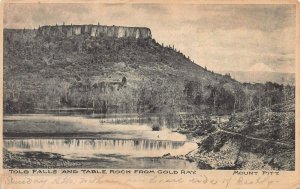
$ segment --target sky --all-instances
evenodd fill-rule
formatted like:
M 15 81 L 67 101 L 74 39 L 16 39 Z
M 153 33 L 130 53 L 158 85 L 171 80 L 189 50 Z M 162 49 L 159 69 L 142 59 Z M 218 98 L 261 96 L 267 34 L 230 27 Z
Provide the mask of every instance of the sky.
M 4 6 L 4 28 L 37 28 L 42 25 L 69 24 L 98 24 L 109 25 L 132 26 L 147 27 L 151 29 L 153 38 L 160 43 L 173 45 L 182 52 L 191 58 L 196 63 L 211 70 L 218 71 L 247 71 L 253 69 L 253 65 L 260 65 L 261 68 L 273 72 L 282 72 L 295 73 L 295 58 L 296 44 L 295 40 L 296 34 L 296 6 L 283 4 L 279 5 L 243 5 L 181 4 L 77 4 L 44 4 L 46 3 L 32 4 L 28 3 L 24 4 L 19 3 L 13 4 L 11 3 Z

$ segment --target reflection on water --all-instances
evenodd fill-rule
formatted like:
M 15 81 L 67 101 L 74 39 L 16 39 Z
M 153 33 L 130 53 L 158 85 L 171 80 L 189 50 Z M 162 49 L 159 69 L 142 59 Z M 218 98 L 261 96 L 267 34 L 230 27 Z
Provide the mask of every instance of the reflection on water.
M 152 124 L 141 124 L 136 122 L 134 123 L 128 124 L 104 122 L 100 119 L 94 118 L 89 118 L 76 116 L 62 116 L 40 115 L 15 115 L 13 116 L 4 116 L 4 132 L 6 131 L 12 133 L 18 133 L 18 137 L 22 135 L 23 132 L 26 137 L 30 134 L 42 133 L 41 137 L 42 136 L 48 136 L 48 138 L 57 137 L 66 134 L 65 136 L 69 136 L 68 133 L 78 133 L 74 138 L 81 137 L 79 138 L 85 137 L 83 133 L 93 133 L 96 138 L 100 138 L 102 139 L 106 138 L 115 139 L 136 139 L 138 138 L 154 140 L 159 139 L 159 140 L 184 141 L 186 140 L 186 136 L 175 132 L 171 132 L 170 128 L 162 127 L 160 131 L 152 131 Z

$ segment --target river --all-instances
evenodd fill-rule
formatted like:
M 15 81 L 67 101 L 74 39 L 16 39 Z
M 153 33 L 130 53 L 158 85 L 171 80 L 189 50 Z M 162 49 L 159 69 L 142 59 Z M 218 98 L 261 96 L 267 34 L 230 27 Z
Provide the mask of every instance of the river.
M 14 115 L 4 116 L 4 148 L 14 154 L 22 155 L 30 153 L 36 153 L 59 154 L 63 159 L 81 162 L 88 167 L 99 168 L 133 168 L 178 169 L 197 169 L 196 163 L 190 162 L 183 159 L 173 158 L 167 159 L 161 157 L 166 154 L 170 156 L 182 157 L 197 148 L 197 144 L 188 140 L 186 136 L 175 132 L 171 131 L 166 124 L 162 125 L 159 131 L 152 131 L 153 124 L 157 124 L 157 117 L 149 117 L 142 121 L 134 116 L 121 116 L 105 117 L 73 116 L 67 115 L 63 116 L 40 114 L 33 114 L 31 115 Z M 47 156 L 48 159 L 54 159 L 58 156 Z M 44 158 L 36 155 L 32 161 L 36 161 L 36 158 Z

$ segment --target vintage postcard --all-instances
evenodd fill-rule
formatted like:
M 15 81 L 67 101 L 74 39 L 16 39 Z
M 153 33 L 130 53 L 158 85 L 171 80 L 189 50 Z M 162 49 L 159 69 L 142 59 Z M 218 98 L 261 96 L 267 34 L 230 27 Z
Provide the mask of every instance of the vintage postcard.
M 2 115 L 1 188 L 7 189 L 40 188 L 80 188 L 84 189 L 101 188 L 245 188 L 300 189 L 299 150 L 299 108 L 297 99 L 299 92 L 299 2 L 290 0 L 274 1 L 80 1 L 46 1 L 6 0 L 1 3 L 2 23 L 1 37 L 2 53 Z

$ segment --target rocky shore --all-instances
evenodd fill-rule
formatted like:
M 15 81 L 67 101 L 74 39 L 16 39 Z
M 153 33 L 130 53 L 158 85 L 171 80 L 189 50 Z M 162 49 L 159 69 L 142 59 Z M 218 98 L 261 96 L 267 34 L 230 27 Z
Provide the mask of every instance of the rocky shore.
M 37 168 L 57 168 L 59 167 L 64 168 L 68 168 L 81 167 L 82 165 L 80 162 L 72 161 L 62 158 L 62 156 L 58 154 L 52 153 L 30 152 L 16 153 L 10 152 L 4 148 L 3 153 L 3 165 L 5 169 L 18 168 L 26 168 L 30 169 Z
M 187 115 L 185 119 L 180 121 L 180 126 L 176 131 L 187 135 L 190 139 L 198 144 L 198 149 L 187 154 L 184 158 L 198 163 L 200 168 L 203 164 L 212 169 L 235 170 L 239 169 L 258 170 L 285 170 L 289 171 L 295 169 L 295 159 L 294 132 L 294 112 L 273 112 L 270 114 L 262 114 L 259 118 L 259 112 L 255 111 L 250 115 L 241 113 L 230 117 L 229 120 L 218 123 L 209 117 L 205 117 L 201 120 L 195 119 L 194 115 Z
M 294 170 L 294 149 L 292 148 L 266 142 L 256 141 L 238 136 L 233 136 L 227 133 L 223 133 L 218 131 L 205 136 L 191 136 L 193 141 L 197 142 L 199 148 L 183 156 L 171 156 L 167 154 L 162 158 L 180 158 L 197 163 L 200 169 L 209 169 L 232 170 L 241 170 L 245 169 L 250 170 Z

